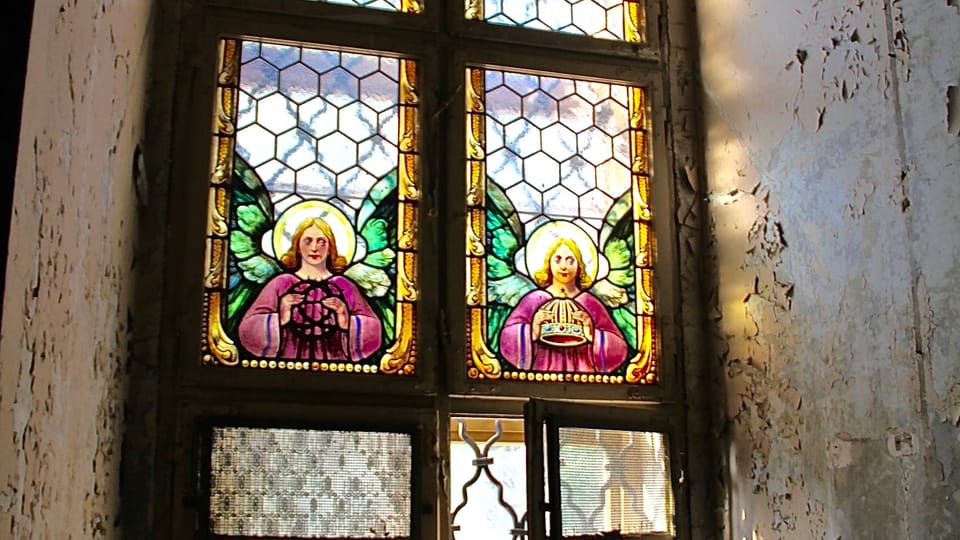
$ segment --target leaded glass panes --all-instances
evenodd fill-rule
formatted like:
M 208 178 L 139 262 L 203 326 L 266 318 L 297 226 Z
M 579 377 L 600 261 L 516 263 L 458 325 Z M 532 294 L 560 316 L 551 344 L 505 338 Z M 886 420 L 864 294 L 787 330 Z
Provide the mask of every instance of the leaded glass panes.
M 673 517 L 674 505 L 666 443 L 663 433 L 600 429 L 561 427 L 559 431 L 559 467 L 562 531 L 564 538 L 593 537 L 604 532 L 616 531 L 625 538 L 649 534 L 674 535 Z
M 597 38 L 641 43 L 644 39 L 644 9 L 642 0 L 465 0 L 465 15 L 467 19 L 480 20 L 494 24 L 588 36 Z
M 422 9 L 422 4 L 421 0 L 305 0 L 309 2 L 337 4 L 342 5 L 361 7 L 387 11 L 397 11 L 411 13 L 419 13 Z
M 312 538 L 405 538 L 410 536 L 412 451 L 410 435 L 402 433 L 218 427 L 213 429 L 210 463 L 210 533 L 227 536 L 258 536 Z
M 415 366 L 416 236 L 418 189 L 418 108 L 416 63 L 408 59 L 368 53 L 226 38 L 221 44 L 207 240 L 206 321 L 203 349 L 204 364 L 305 371 L 412 374 Z
M 649 202 L 648 127 L 644 92 L 640 87 L 527 73 L 471 68 L 467 69 L 467 287 L 468 377 L 473 378 L 613 384 L 656 384 L 657 366 L 653 295 L 653 243 Z

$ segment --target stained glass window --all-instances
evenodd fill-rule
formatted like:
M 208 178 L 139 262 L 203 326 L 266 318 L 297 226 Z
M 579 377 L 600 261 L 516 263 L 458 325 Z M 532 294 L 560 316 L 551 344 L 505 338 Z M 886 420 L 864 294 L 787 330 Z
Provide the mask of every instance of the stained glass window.
M 256 536 L 314 538 L 404 538 L 410 536 L 411 480 L 412 451 L 410 434 L 400 433 L 219 427 L 213 429 L 210 480 L 210 533 L 227 536 Z
M 414 370 L 418 177 L 417 133 L 418 129 L 417 65 L 413 60 L 384 55 L 226 38 L 221 44 L 207 233 L 206 318 L 203 354 L 204 364 L 305 371 L 413 374 Z
M 360 7 L 388 11 L 398 11 L 412 13 L 419 13 L 422 9 L 421 0 L 306 0 L 310 2 L 335 4 Z
M 465 14 L 467 19 L 480 20 L 495 24 L 581 35 L 604 39 L 634 42 L 643 42 L 644 12 L 642 0 L 465 0 Z
M 468 376 L 472 378 L 613 384 L 649 384 L 658 382 L 653 295 L 653 257 L 645 95 L 641 87 L 542 75 L 476 68 L 467 69 L 467 290 Z

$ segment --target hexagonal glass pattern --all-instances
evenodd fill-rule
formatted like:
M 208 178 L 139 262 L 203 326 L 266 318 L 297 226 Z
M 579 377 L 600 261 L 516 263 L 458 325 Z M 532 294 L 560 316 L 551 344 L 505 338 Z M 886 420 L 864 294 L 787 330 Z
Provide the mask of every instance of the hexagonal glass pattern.
M 397 168 L 399 138 L 397 116 L 399 105 L 399 77 L 396 59 L 366 54 L 246 41 L 243 45 L 240 72 L 236 152 L 260 173 L 264 181 L 270 183 L 271 197 L 275 199 L 291 194 L 303 199 L 327 196 L 340 199 L 350 209 L 347 217 L 353 219 L 370 183 L 369 178 L 380 179 Z
M 490 70 L 485 70 L 486 151 L 488 179 L 510 194 L 523 195 L 511 203 L 529 222 L 542 214 L 552 218 L 573 219 L 579 217 L 602 218 L 614 200 L 626 193 L 630 189 L 629 116 L 626 102 L 627 86 L 606 83 Z M 599 228 L 590 226 L 589 235 L 599 242 Z M 617 137 L 628 142 L 624 145 L 613 143 Z M 559 184 L 565 187 L 561 190 L 551 189 Z M 514 188 L 520 181 L 527 186 Z
M 201 357 L 203 364 L 274 370 L 401 375 L 416 374 L 416 299 L 418 295 L 417 234 L 419 206 L 419 98 L 417 61 L 321 46 L 222 38 L 219 51 L 207 222 L 204 319 Z M 418 0 L 391 0 L 387 2 L 354 2 L 350 5 L 404 9 Z M 517 157 L 518 182 L 522 163 Z
M 481 20 L 493 24 L 588 36 L 601 39 L 635 42 L 643 40 L 643 3 L 639 0 L 465 0 L 465 15 L 467 19 Z
M 472 344 L 467 360 L 468 378 L 568 383 L 649 384 L 656 381 L 652 286 L 652 268 L 646 108 L 642 88 L 595 81 L 469 67 L 466 71 L 467 221 L 467 343 Z M 549 4 L 562 12 L 565 2 L 503 2 L 503 15 L 530 27 L 543 22 L 537 11 Z M 605 12 L 622 8 L 615 0 L 580 1 L 551 20 L 584 12 L 591 13 L 592 23 L 603 24 Z

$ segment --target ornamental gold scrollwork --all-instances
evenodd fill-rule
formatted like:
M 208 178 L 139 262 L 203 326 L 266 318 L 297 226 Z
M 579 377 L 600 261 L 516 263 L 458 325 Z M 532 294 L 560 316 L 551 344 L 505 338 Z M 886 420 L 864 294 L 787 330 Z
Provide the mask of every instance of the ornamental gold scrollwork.
M 222 293 L 218 291 L 209 291 L 208 310 L 208 328 L 207 345 L 211 354 L 219 364 L 230 366 L 236 365 L 239 361 L 239 353 L 237 348 L 233 341 L 228 337 L 221 323 L 221 299 Z
M 204 286 L 211 288 L 218 288 L 223 286 L 226 266 L 225 263 L 225 244 L 224 240 L 215 238 L 208 238 L 207 243 L 207 271 L 204 278 Z
M 415 360 L 414 355 L 414 305 L 406 302 L 398 302 L 396 308 L 397 332 L 396 339 L 380 360 L 380 371 L 386 374 L 404 373 L 409 374 L 413 373 Z
M 466 197 L 466 203 L 468 207 L 475 207 L 484 205 L 485 195 L 485 162 L 481 161 L 468 161 L 467 166 L 467 175 L 468 183 Z
M 482 308 L 470 308 L 470 338 L 471 344 L 470 359 L 481 375 L 486 378 L 492 379 L 496 379 L 500 378 L 502 373 L 500 363 L 493 352 L 489 349 L 485 342 L 483 335 L 485 324 L 485 319 Z
M 213 187 L 210 191 L 208 214 L 208 234 L 219 237 L 225 237 L 229 233 L 226 215 L 227 211 L 227 194 L 224 188 Z
M 400 65 L 400 105 L 415 105 L 419 103 L 419 99 L 416 86 L 417 74 L 417 66 L 415 61 L 411 60 L 401 60 Z
M 415 154 L 400 153 L 401 161 L 402 161 L 399 172 L 398 188 L 399 192 L 399 197 L 401 201 L 415 201 L 419 199 L 419 191 L 417 185 L 417 158 Z
M 478 257 L 470 257 L 467 262 L 467 287 L 466 302 L 469 307 L 479 307 L 486 305 L 485 282 L 484 274 L 485 272 L 485 263 L 483 259 Z
M 217 185 L 227 183 L 233 171 L 232 162 L 232 142 L 230 138 L 220 137 L 217 142 L 214 152 L 214 169 L 211 175 L 211 183 Z
M 645 15 L 642 3 L 637 1 L 624 0 L 624 40 L 630 42 L 644 42 L 644 37 Z
M 480 114 L 485 112 L 484 101 L 482 97 L 484 90 L 484 74 L 483 69 L 467 68 L 467 84 L 465 93 L 466 103 L 466 108 L 469 113 L 473 113 Z
M 239 73 L 239 54 L 238 41 L 229 39 L 223 41 L 223 50 L 221 54 L 221 62 L 220 70 L 218 74 L 218 83 L 222 85 L 227 85 L 232 86 L 237 84 L 237 80 Z
M 408 252 L 400 252 L 397 261 L 397 275 L 398 297 L 406 301 L 415 302 L 418 297 L 418 292 L 416 284 L 415 265 L 415 254 Z
M 465 18 L 469 20 L 481 20 L 483 17 L 483 4 L 482 0 L 467 0 L 467 3 L 465 7 Z
M 420 0 L 402 0 L 401 7 L 401 11 L 407 13 L 420 13 L 422 10 L 422 6 Z
M 653 317 L 645 316 L 637 316 L 637 328 L 640 335 L 638 342 L 638 354 L 629 361 L 624 379 L 629 383 L 636 384 L 655 384 L 657 379 Z
M 483 231 L 485 227 L 483 216 L 483 210 L 475 208 L 468 210 L 467 219 L 468 220 L 466 234 L 467 254 L 476 257 L 481 257 L 485 255 L 485 249 L 483 241 Z

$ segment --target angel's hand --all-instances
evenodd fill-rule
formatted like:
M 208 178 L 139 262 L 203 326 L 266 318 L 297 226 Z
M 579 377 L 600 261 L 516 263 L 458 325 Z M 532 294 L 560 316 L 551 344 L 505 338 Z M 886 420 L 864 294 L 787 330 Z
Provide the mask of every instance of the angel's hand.
M 292 317 L 292 308 L 302 303 L 305 295 L 297 293 L 292 293 L 281 296 L 279 303 L 279 311 L 280 325 L 282 326 L 288 324 Z
M 344 301 L 336 297 L 327 297 L 320 301 L 322 305 L 334 311 L 336 315 L 338 326 L 343 329 L 347 329 L 349 321 L 347 307 Z
M 591 316 L 585 311 L 581 310 L 576 312 L 572 315 L 573 320 L 578 321 L 584 329 L 584 334 L 588 342 L 592 342 L 594 335 L 594 324 Z
M 554 317 L 552 313 L 544 311 L 537 311 L 534 316 L 532 322 L 532 340 L 537 341 L 540 337 L 542 325 L 554 321 Z

